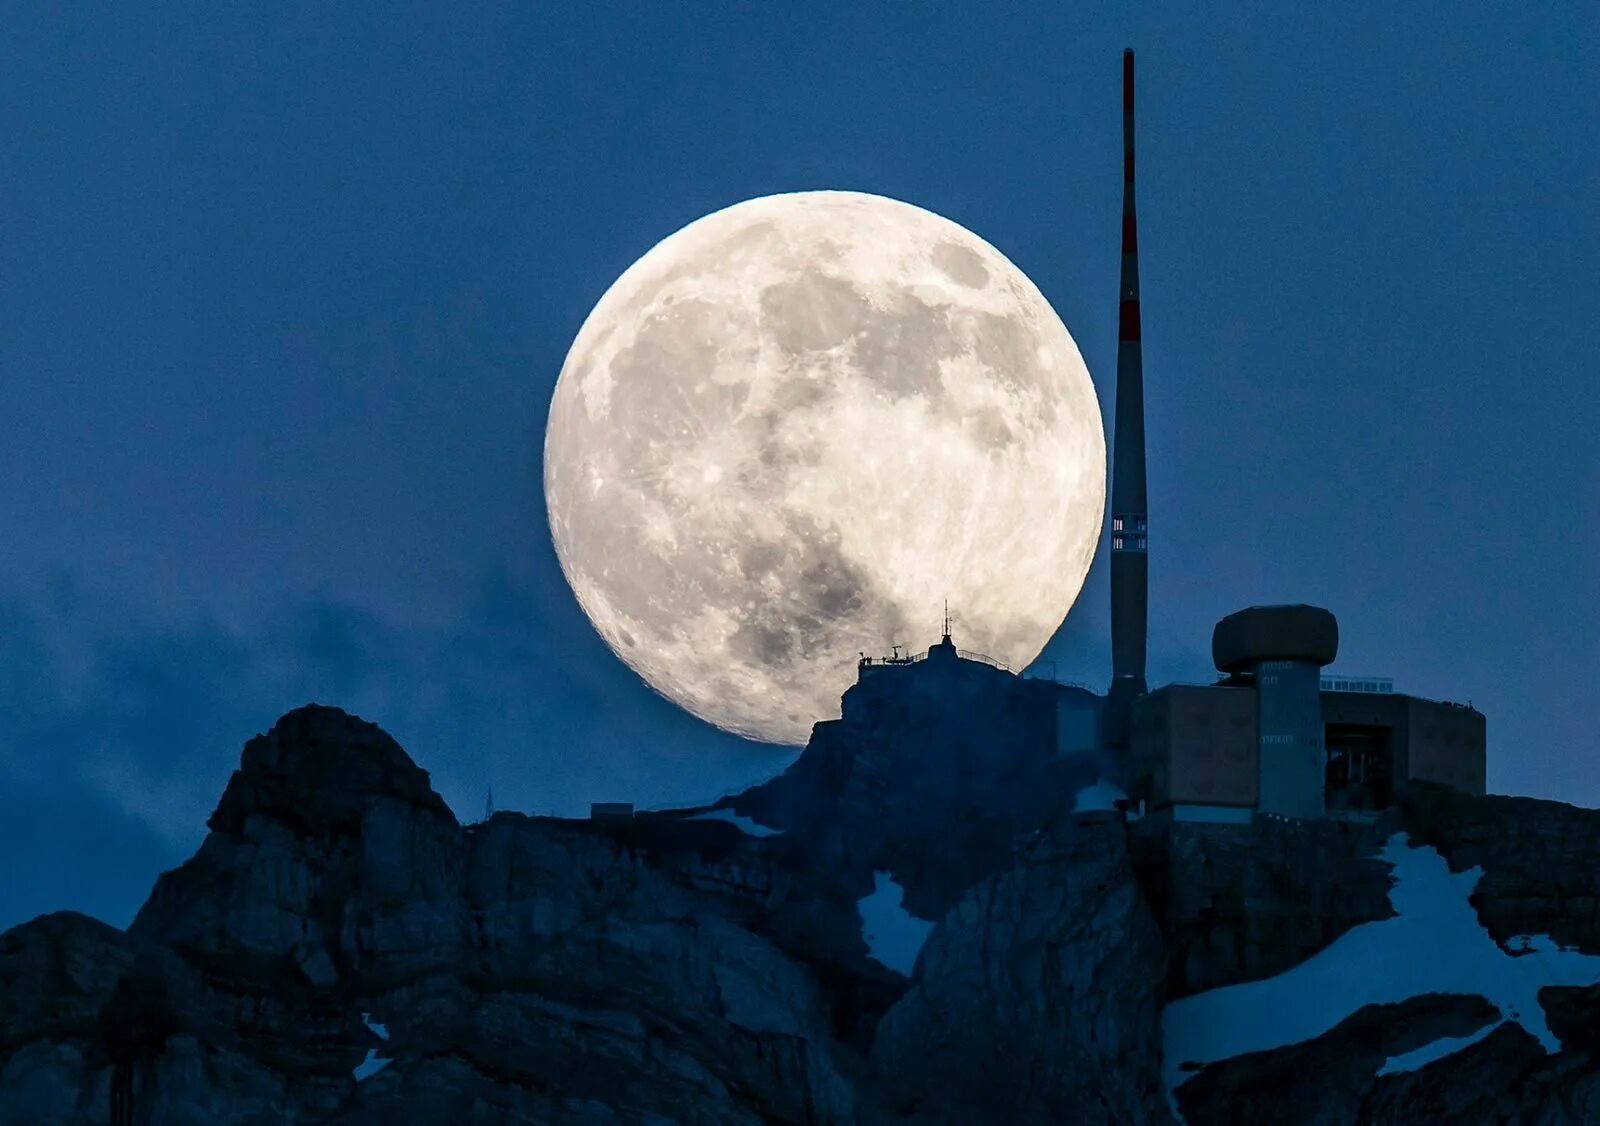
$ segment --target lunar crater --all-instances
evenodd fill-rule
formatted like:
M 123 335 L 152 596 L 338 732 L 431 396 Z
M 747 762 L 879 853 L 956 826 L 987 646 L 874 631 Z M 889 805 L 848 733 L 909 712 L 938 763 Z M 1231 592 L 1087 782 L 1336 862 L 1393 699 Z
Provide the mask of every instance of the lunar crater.
M 944 274 L 959 284 L 972 288 L 981 288 L 988 284 L 989 276 L 979 256 L 968 247 L 952 242 L 941 242 L 932 251 L 932 261 Z
M 762 326 L 785 352 L 795 355 L 828 349 L 851 339 L 867 322 L 871 308 L 860 293 L 846 281 L 826 274 L 812 272 L 795 279 L 768 286 L 762 290 L 760 300 L 763 316 Z

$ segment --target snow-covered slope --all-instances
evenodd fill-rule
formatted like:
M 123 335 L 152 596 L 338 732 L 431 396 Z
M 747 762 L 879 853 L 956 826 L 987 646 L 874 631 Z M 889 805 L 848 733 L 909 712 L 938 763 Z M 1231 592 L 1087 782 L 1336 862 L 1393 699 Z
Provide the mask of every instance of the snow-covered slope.
M 1319 1036 L 1367 1005 L 1394 1003 L 1429 993 L 1480 995 L 1498 1008 L 1504 1019 L 1520 1024 L 1551 1053 L 1561 1047 L 1548 1026 L 1537 995 L 1542 987 L 1589 985 L 1600 980 L 1600 957 L 1560 949 L 1545 936 L 1527 936 L 1502 948 L 1484 929 L 1468 898 L 1483 875 L 1477 867 L 1455 875 L 1435 849 L 1409 847 L 1403 833 L 1390 838 L 1380 856 L 1392 866 L 1394 883 L 1389 896 L 1397 917 L 1356 926 L 1316 955 L 1275 977 L 1208 991 L 1169 1003 L 1163 1019 L 1164 1071 L 1169 1093 L 1184 1082 L 1193 1066 L 1295 1044 Z M 1391 1060 L 1386 1067 L 1396 1072 L 1419 1066 L 1476 1042 L 1476 1036 L 1439 1044 L 1433 1054 Z

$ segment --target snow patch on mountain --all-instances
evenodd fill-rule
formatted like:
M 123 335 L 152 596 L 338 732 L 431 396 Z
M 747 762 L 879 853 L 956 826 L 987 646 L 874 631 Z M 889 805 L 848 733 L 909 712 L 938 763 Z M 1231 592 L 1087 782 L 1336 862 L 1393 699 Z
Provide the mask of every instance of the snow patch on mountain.
M 1404 834 L 1394 834 L 1379 855 L 1391 865 L 1394 881 L 1388 897 L 1398 916 L 1356 926 L 1319 953 L 1276 977 L 1211 990 L 1169 1003 L 1163 1017 L 1164 1071 L 1169 1096 L 1200 1065 L 1298 1043 L 1317 1037 L 1367 1005 L 1395 1003 L 1428 993 L 1480 995 L 1538 1039 L 1549 1053 L 1561 1047 L 1548 1026 L 1536 993 L 1545 986 L 1584 986 L 1600 981 L 1600 958 L 1563 949 L 1545 936 L 1523 936 L 1508 948 L 1498 945 L 1483 927 L 1469 899 L 1483 874 L 1478 867 L 1456 874 L 1433 847 L 1408 848 Z M 1436 1041 L 1438 1052 L 1423 1059 L 1423 1050 L 1387 1061 L 1385 1071 L 1397 1071 L 1437 1060 L 1472 1043 L 1476 1036 Z
M 1102 777 L 1092 784 L 1078 791 L 1075 797 L 1072 812 L 1077 813 L 1096 811 L 1115 811 L 1117 807 L 1115 802 L 1127 800 L 1127 795 L 1117 786 Z
M 352 1074 L 356 1082 L 361 1082 L 377 1074 L 392 1062 L 392 1058 L 379 1055 L 376 1049 L 369 1048 L 363 1061 L 353 1069 Z M 361 1018 L 365 1027 L 382 1041 L 390 1039 L 387 1025 L 373 1021 L 371 1013 L 363 1012 Z
M 731 809 L 723 808 L 686 818 L 692 821 L 723 821 L 734 825 L 747 835 L 755 837 L 766 837 L 780 834 L 783 830 L 775 830 L 737 813 Z
M 862 924 L 862 934 L 868 946 L 870 956 L 885 966 L 910 977 L 922 947 L 934 924 L 909 913 L 903 906 L 904 892 L 887 872 L 874 872 L 875 886 L 873 892 L 859 900 L 857 906 Z

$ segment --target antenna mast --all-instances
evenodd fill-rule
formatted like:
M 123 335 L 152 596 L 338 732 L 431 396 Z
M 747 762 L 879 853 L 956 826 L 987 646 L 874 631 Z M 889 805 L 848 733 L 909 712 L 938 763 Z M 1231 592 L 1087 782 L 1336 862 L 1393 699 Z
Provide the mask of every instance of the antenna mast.
M 1109 694 L 1109 742 L 1126 743 L 1132 700 L 1145 693 L 1148 600 L 1147 521 L 1144 402 L 1137 232 L 1134 183 L 1134 54 L 1129 50 L 1124 52 L 1122 94 L 1124 154 L 1121 274 L 1111 498 L 1110 558 L 1111 615 L 1113 676 Z

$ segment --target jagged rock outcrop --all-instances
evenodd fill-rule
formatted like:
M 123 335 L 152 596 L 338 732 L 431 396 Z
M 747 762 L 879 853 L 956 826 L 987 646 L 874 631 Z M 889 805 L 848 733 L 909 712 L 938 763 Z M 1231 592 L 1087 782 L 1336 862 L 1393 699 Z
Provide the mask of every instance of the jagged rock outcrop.
M 1047 681 L 1027 680 L 986 664 L 931 655 L 926 660 L 865 676 L 843 695 L 840 720 L 817 723 L 805 753 L 783 775 L 738 797 L 733 808 L 805 841 L 807 850 L 830 870 L 849 874 L 864 891 L 871 888 L 870 871 L 886 870 L 905 891 L 907 907 L 922 918 L 935 919 L 945 913 L 974 883 L 1011 865 L 1018 836 L 1035 830 L 1072 805 L 1076 793 L 1099 777 L 1098 765 L 1088 756 L 1054 756 L 1058 695 L 1078 691 Z
M 1158 1095 L 1159 1016 L 1164 955 L 1156 927 L 1133 874 L 1120 818 L 1105 814 L 1057 819 L 1029 845 L 1016 867 L 980 882 L 949 912 L 930 936 L 913 986 L 880 1023 L 872 1056 L 891 1108 L 918 1122 L 1115 1123 L 1166 1121 L 1166 1110 Z
M 450 959 L 464 940 L 468 916 L 458 896 L 465 859 L 461 828 L 422 772 L 383 731 L 334 709 L 309 707 L 287 714 L 269 733 L 251 740 L 208 825 L 211 832 L 194 858 L 161 878 L 128 932 L 137 941 L 164 944 L 197 959 L 244 965 L 288 951 L 307 986 L 327 990 L 355 972 L 381 968 L 418 973 Z
M 1578 1052 L 1546 1053 L 1536 1039 L 1516 1024 L 1500 1024 L 1481 1041 L 1417 1071 L 1380 1078 L 1361 1108 L 1356 1121 L 1381 1126 L 1406 1126 L 1421 1122 L 1446 1124 L 1515 1123 L 1533 1126 L 1585 1126 L 1600 1120 L 1600 1065 L 1593 1056 Z
M 1499 941 L 1526 934 L 1549 934 L 1558 944 L 1600 954 L 1600 814 L 1560 802 L 1502 796 L 1470 797 L 1437 785 L 1414 786 L 1404 800 L 1405 823 L 1419 841 L 1437 847 L 1455 870 L 1479 867 L 1485 871 L 1472 900 L 1487 930 Z
M 1188 1126 L 1275 1126 L 1287 1122 L 1309 1126 L 1446 1124 L 1525 1123 L 1546 1126 L 1580 1126 L 1600 1120 L 1600 1061 L 1586 1048 L 1549 1054 L 1532 1035 L 1515 1023 L 1499 1023 L 1501 1014 L 1479 997 L 1428 995 L 1400 1005 L 1369 1006 L 1319 1038 L 1270 1052 L 1254 1053 L 1208 1067 L 1177 1092 Z M 1384 1063 L 1441 1037 L 1463 1037 L 1493 1026 L 1483 1039 L 1418 1069 L 1382 1074 Z M 1568 1014 L 1592 1028 L 1600 1014 L 1590 1000 L 1581 1013 Z
M 103 1003 L 133 960 L 133 948 L 121 931 L 73 911 L 41 916 L 30 923 L 0 935 L 0 1053 L 13 1051 L 33 1037 L 58 1041 L 92 1037 Z
M 123 932 L 75 912 L 63 912 L 44 916 L 0 936 L 0 1124 L 24 1124 L 70 1121 L 76 1110 L 82 1078 L 96 1063 L 101 1014 L 120 980 L 135 958 Z
M 1266 817 L 1245 825 L 1193 823 L 1134 825 L 1133 848 L 1141 881 L 1156 913 L 1170 958 L 1169 998 L 1281 973 L 1324 947 L 1357 924 L 1391 917 L 1388 868 L 1375 855 L 1399 824 L 1393 815 L 1371 822 L 1309 822 Z
M 1242 827 L 1177 826 L 1163 832 L 1135 831 L 1132 842 L 1171 957 L 1169 998 L 1273 976 L 1300 965 L 1358 926 L 1393 918 L 1388 865 L 1377 859 L 1382 842 L 1394 833 L 1414 846 L 1432 847 L 1465 881 L 1458 892 L 1471 907 L 1450 907 L 1447 885 L 1410 897 L 1420 925 L 1460 909 L 1480 948 L 1505 958 L 1504 974 L 1521 979 L 1517 957 L 1582 958 L 1578 942 L 1549 941 L 1556 933 L 1581 940 L 1586 915 L 1561 922 L 1560 905 L 1593 886 L 1593 854 L 1580 844 L 1600 828 L 1600 813 L 1526 799 L 1476 798 L 1418 786 L 1402 806 L 1366 823 L 1322 824 L 1263 819 Z M 1562 1124 L 1597 1121 L 1600 1061 L 1592 1028 L 1600 1026 L 1600 985 L 1540 989 L 1534 1015 L 1481 995 L 1415 996 L 1401 1003 L 1368 1005 L 1320 1036 L 1211 1063 L 1176 1088 L 1176 1099 L 1189 1123 L 1296 1123 L 1531 1122 Z M 1448 963 L 1475 940 L 1460 931 L 1459 947 L 1392 951 L 1398 962 L 1430 956 Z M 1385 1063 L 1438 1040 L 1448 1045 L 1433 1062 L 1389 1069 Z M 1384 975 L 1387 966 L 1347 963 L 1348 975 Z M 1529 1030 L 1543 1025 L 1560 1041 L 1550 1052 Z M 1459 1049 L 1447 1042 L 1480 1032 L 1484 1038 Z M 1543 936 L 1543 956 L 1526 936 Z M 1413 924 L 1399 918 L 1396 940 Z
M 252 741 L 210 824 L 212 832 L 194 859 L 163 878 L 128 932 L 135 942 L 167 949 L 214 987 L 199 1012 L 184 1011 L 182 1028 L 204 1033 L 181 1088 L 213 1090 L 243 1066 L 212 1054 L 218 1044 L 299 1083 L 266 1099 L 314 1119 L 441 1121 L 469 1110 L 483 1121 L 590 1121 L 602 1106 L 612 1113 L 731 1122 L 848 1120 L 852 1095 L 830 1057 L 829 1010 L 815 979 L 731 915 L 729 896 L 708 895 L 653 863 L 649 839 L 634 830 L 503 815 L 464 831 L 403 752 L 379 730 L 328 708 L 291 713 L 267 735 Z M 727 872 L 728 837 L 703 824 L 690 833 L 710 847 L 704 875 Z M 366 1083 L 355 1084 L 350 1072 L 374 1046 L 395 1062 Z M 390 1035 L 380 1046 L 364 1030 L 359 1013 L 376 1013 Z M 154 1072 L 151 1087 L 172 1087 Z M 680 878 L 694 866 L 679 857 Z
M 1171 1122 L 1161 1069 L 1163 1002 L 1289 970 L 1356 927 L 1392 916 L 1383 841 L 1398 831 L 1435 846 L 1457 870 L 1480 864 L 1485 873 L 1471 902 L 1495 939 L 1532 932 L 1589 950 L 1600 813 L 1546 803 L 1416 792 L 1404 808 L 1365 824 L 1162 825 L 1069 810 L 1094 764 L 1049 752 L 1050 691 L 980 665 L 949 672 L 927 662 L 859 685 L 787 775 L 725 804 L 785 833 L 762 837 L 678 811 L 603 822 L 501 815 L 462 827 L 403 750 L 379 729 L 331 708 L 300 708 L 248 744 L 194 858 L 161 878 L 127 933 L 70 913 L 42 917 L 0 936 L 0 1125 L 379 1123 L 915 1123 Z M 1434 996 L 1365 1008 L 1318 1037 L 1208 1064 L 1176 1091 L 1189 1122 L 1600 1122 L 1600 985 L 1561 986 L 1537 994 L 1556 1052 L 1513 1022 L 1426 1066 L 1380 1075 L 1386 1059 L 1500 1019 L 1484 998 Z M 914 969 L 902 975 L 871 957 L 858 905 L 885 871 L 902 885 L 908 910 L 933 924 Z
M 121 1088 L 138 1123 L 273 1122 L 521 1121 L 891 1122 L 883 1091 L 910 1078 L 902 1064 L 879 1076 L 871 1054 L 879 1022 L 909 983 L 868 957 L 855 901 L 871 889 L 873 857 L 858 857 L 842 871 L 814 852 L 815 834 L 750 837 L 731 824 L 652 814 L 610 823 L 502 815 L 463 829 L 402 750 L 382 731 L 334 709 L 307 707 L 248 744 L 194 859 L 162 877 L 126 935 L 77 916 L 43 918 L 6 935 L 0 969 L 33 984 L 8 992 L 0 1104 L 29 1107 L 25 1121 L 106 1122 Z M 1121 858 L 1114 890 L 1087 876 L 1044 931 L 1020 927 L 980 973 L 1010 976 L 987 1006 L 993 1025 L 1039 1025 L 1042 1043 L 1070 1054 L 1090 978 L 1040 1001 L 1027 983 L 1062 975 L 1058 943 L 1072 939 L 1091 960 L 1128 952 L 1103 949 L 1135 897 L 1119 822 L 1098 827 L 1098 855 Z M 983 866 L 1008 870 L 978 894 L 1010 907 L 1047 901 L 1071 858 L 1048 838 L 1017 855 L 1011 847 L 1027 820 L 1016 815 L 984 843 Z M 911 1007 L 929 1011 L 966 988 L 962 960 L 975 950 L 969 907 L 935 928 L 933 969 Z M 878 828 L 886 855 L 914 851 L 890 829 Z M 1144 1041 L 1156 1036 L 1153 1007 L 1132 1019 Z M 353 1072 L 374 1056 L 389 1063 L 359 1082 Z M 928 829 L 906 811 L 904 832 L 925 841 Z M 920 786 L 938 809 L 951 804 L 931 780 Z M 1029 1105 L 1049 1106 L 1054 1090 L 1040 1090 Z M 898 1017 L 900 1035 L 914 1037 L 913 1021 Z
M 1364 1103 L 1386 1061 L 1443 1037 L 1464 1037 L 1501 1018 L 1497 1008 L 1480 997 L 1429 994 L 1399 1004 L 1366 1006 L 1317 1039 L 1268 1052 L 1249 1053 L 1206 1068 L 1176 1092 L 1188 1126 L 1278 1126 L 1289 1121 L 1311 1126 L 1338 1126 L 1363 1120 Z M 1307 1076 L 1315 1076 L 1315 1098 L 1307 1099 Z

